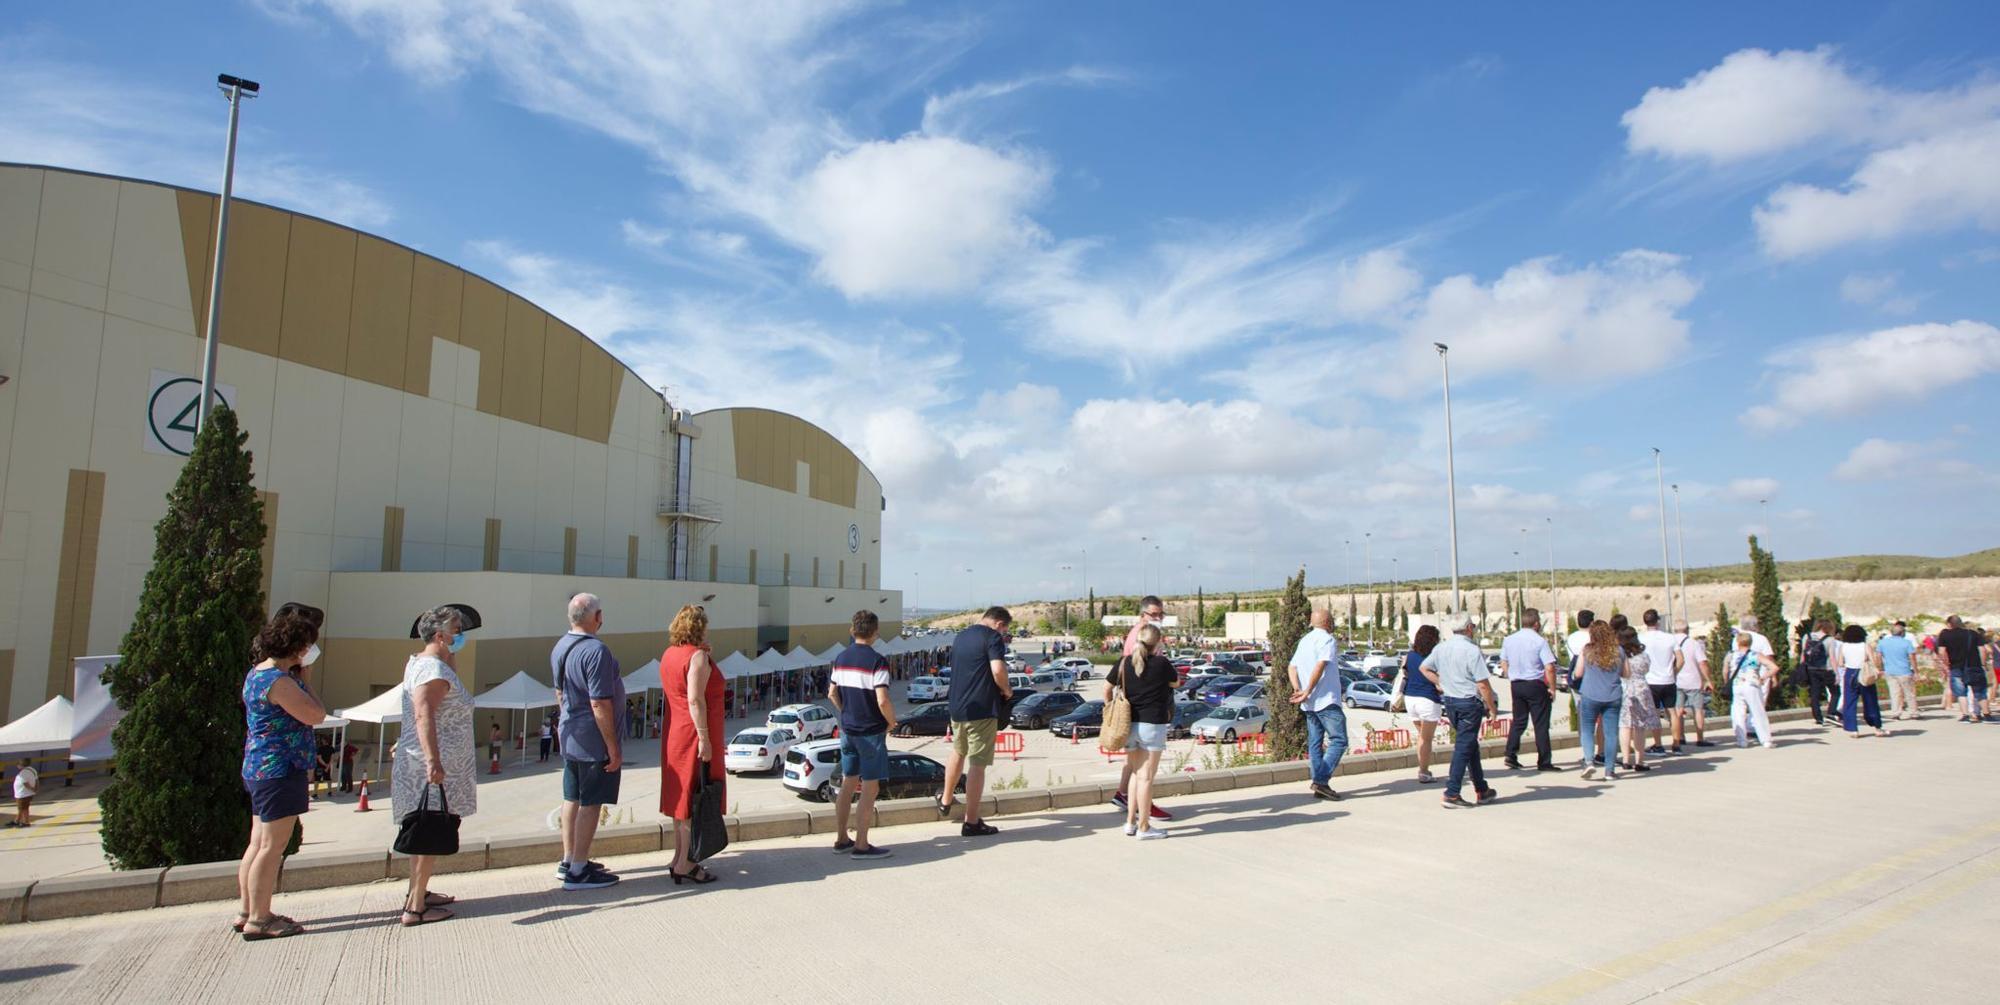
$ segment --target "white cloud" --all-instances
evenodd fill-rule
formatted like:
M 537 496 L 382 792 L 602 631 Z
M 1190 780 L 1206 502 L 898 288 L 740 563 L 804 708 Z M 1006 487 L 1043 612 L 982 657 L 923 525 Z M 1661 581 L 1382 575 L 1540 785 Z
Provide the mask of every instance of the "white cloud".
M 628 245 L 638 248 L 657 249 L 665 246 L 672 237 L 672 232 L 666 229 L 651 226 L 629 219 L 621 221 L 621 234 Z
M 927 97 L 924 104 L 921 130 L 928 135 L 960 135 L 972 130 L 977 110 L 990 106 L 998 100 L 1033 88 L 1049 86 L 1090 86 L 1122 80 L 1123 74 L 1099 67 L 1074 66 L 1058 72 L 1029 75 L 1003 81 L 984 82 L 942 94 Z
M 1780 484 L 1776 479 L 1767 477 L 1733 479 L 1720 493 L 1722 498 L 1738 502 L 1755 502 L 1767 500 L 1775 496 L 1780 488 Z
M 818 257 L 817 274 L 830 285 L 857 299 L 896 295 L 953 293 L 971 289 L 1000 260 L 1033 245 L 1042 232 L 1025 214 L 1046 189 L 1049 174 L 1030 158 L 950 138 L 913 135 L 889 142 L 871 142 L 828 156 L 799 184 L 795 221 L 782 229 Z
M 1630 151 L 1724 163 L 1769 155 L 1820 142 L 1879 144 L 1914 138 L 2000 113 L 2000 83 L 1985 79 L 1958 89 L 1921 92 L 1901 91 L 1877 85 L 1841 62 L 1831 47 L 1811 51 L 1743 49 L 1673 87 L 1653 87 L 1622 118 Z
M 1825 414 L 1837 407 L 1848 414 L 1919 399 L 2000 369 L 2000 329 L 1981 322 L 1962 320 L 1950 323 L 1917 324 L 1885 329 L 1858 336 L 1822 339 L 1781 349 L 1768 360 L 1772 368 L 1764 378 L 1771 389 L 1770 403 L 1749 408 L 1741 418 L 1750 428 L 1768 431 L 1796 426 L 1808 415 Z
M 814 256 L 814 276 L 853 299 L 933 295 L 968 290 L 998 262 L 1036 243 L 1041 231 L 1026 214 L 1047 188 L 1049 170 L 1032 155 L 951 136 L 913 134 L 897 139 L 862 139 L 823 106 L 834 81 L 857 75 L 920 78 L 949 38 L 920 39 L 911 33 L 856 31 L 849 40 L 830 37 L 873 4 L 799 1 L 753 4 L 661 4 L 645 0 L 565 0 L 519 8 L 480 0 L 426 0 L 409 4 L 372 0 L 298 0 L 288 11 L 323 7 L 366 37 L 380 40 L 398 66 L 434 85 L 458 80 L 477 68 L 491 68 L 511 98 L 532 110 L 594 130 L 647 153 L 679 179 L 701 213 L 750 219 L 771 235 Z M 942 96 L 940 116 L 1026 82 Z M 1093 71 L 1075 70 L 1067 76 L 1087 80 Z
M 2000 81 L 1985 76 L 1959 87 L 1924 91 L 1900 90 L 1878 84 L 1840 61 L 1830 47 L 1811 51 L 1744 49 L 1672 88 L 1654 87 L 1623 117 L 1630 151 L 1725 165 L 1805 148 L 1828 154 L 1858 147 L 1869 151 L 1847 181 L 1832 187 L 1796 182 L 1779 186 L 1753 214 L 1763 251 L 1776 259 L 1797 258 L 1855 242 L 1888 240 L 1910 234 L 1968 226 L 2000 230 L 2000 173 L 1990 168 L 2000 157 Z
M 1872 274 L 1852 273 L 1843 278 L 1840 288 L 1840 295 L 1845 302 L 1863 306 L 1873 306 L 1884 313 L 1902 315 L 1914 312 L 1923 300 L 1922 296 L 1902 293 L 1899 288 L 1901 273 L 1890 272 Z
M 1372 319 L 1394 309 L 1421 281 L 1396 249 L 1378 249 L 1350 258 L 1324 253 L 1305 253 L 1305 227 L 1297 223 L 1228 233 L 1206 232 L 1154 245 L 1141 265 L 1094 267 L 1090 257 L 1100 248 L 1092 242 L 1072 241 L 1028 258 L 1001 279 L 993 296 L 998 305 L 1020 311 L 1030 336 L 1044 352 L 1125 361 L 1130 369 L 1143 359 L 1171 361 L 1251 337 Z
M 1909 234 L 1968 226 L 2000 231 L 2000 120 L 1923 139 L 1870 154 L 1847 182 L 1836 189 L 1795 183 L 1780 187 L 1753 214 L 1762 246 L 1772 257 L 1787 259 L 1809 255 L 1854 242 L 1888 240 Z
M 1471 513 L 1499 513 L 1504 512 L 1535 513 L 1552 512 L 1556 507 L 1556 497 L 1550 493 L 1524 493 L 1510 486 L 1474 482 L 1459 494 L 1458 504 L 1461 511 Z
M 1105 470 L 1131 475 L 1155 475 L 1162 457 L 1201 457 L 1203 471 L 1210 474 L 1281 476 L 1324 469 L 1355 456 L 1373 442 L 1372 432 L 1317 426 L 1256 401 L 1100 400 L 1085 402 L 1071 418 L 1071 437 L 1081 456 L 1090 457 Z
M 1509 269 L 1489 285 L 1469 275 L 1451 276 L 1432 287 L 1404 333 L 1403 354 L 1411 373 L 1436 368 L 1431 342 L 1448 343 L 1454 377 L 1559 368 L 1562 383 L 1595 376 L 1632 374 L 1658 368 L 1686 350 L 1689 324 L 1677 314 L 1695 297 L 1701 285 L 1683 270 L 1680 257 L 1635 249 L 1598 264 L 1567 270 L 1552 258 L 1531 259 Z
M 212 192 L 220 189 L 222 135 L 226 127 L 226 104 L 201 92 L 174 94 L 124 78 L 114 70 L 43 59 L 23 51 L 18 43 L 0 44 L 0 89 L 9 99 L 0 103 L 0 160 L 40 164 L 162 182 Z M 285 150 L 278 139 L 256 122 L 257 103 L 249 101 L 240 131 L 234 194 L 366 230 L 379 230 L 394 219 L 388 200 L 364 184 Z
M 1911 477 L 1916 474 L 1911 462 L 1929 453 L 1931 449 L 1922 444 L 1899 442 L 1872 437 L 1859 442 L 1834 470 L 1835 477 L 1849 481 L 1873 481 L 1901 477 Z

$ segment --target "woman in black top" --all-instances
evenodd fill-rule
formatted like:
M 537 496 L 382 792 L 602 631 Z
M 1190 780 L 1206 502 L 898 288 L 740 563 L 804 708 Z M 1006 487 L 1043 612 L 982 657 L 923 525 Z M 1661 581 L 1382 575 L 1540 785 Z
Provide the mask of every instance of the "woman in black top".
M 1140 628 L 1134 653 L 1120 660 L 1107 678 L 1109 686 L 1123 687 L 1132 712 L 1132 728 L 1126 749 L 1132 776 L 1125 833 L 1143 840 L 1164 839 L 1168 832 L 1150 826 L 1153 783 L 1166 743 L 1166 735 L 1174 714 L 1174 688 L 1178 674 L 1168 660 L 1158 652 L 1162 637 L 1157 627 L 1147 624 Z

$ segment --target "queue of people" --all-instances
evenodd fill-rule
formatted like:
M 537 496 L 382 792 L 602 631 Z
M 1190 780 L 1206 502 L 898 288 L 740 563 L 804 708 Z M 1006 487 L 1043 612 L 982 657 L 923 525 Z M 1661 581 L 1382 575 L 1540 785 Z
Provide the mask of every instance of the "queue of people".
M 1705 648 L 1679 622 L 1675 636 L 1661 632 L 1658 612 L 1644 612 L 1645 631 L 1582 610 L 1563 668 L 1540 632 L 1540 613 L 1528 608 L 1499 656 L 1515 710 L 1504 759 L 1517 770 L 1526 730 L 1534 729 L 1535 771 L 1554 771 L 1548 719 L 1559 673 L 1577 695 L 1585 780 L 1613 781 L 1624 771 L 1647 771 L 1646 753 L 1661 753 L 1668 717 L 1676 754 L 1691 724 L 1697 745 L 1707 746 L 1703 708 L 1714 684 Z M 257 634 L 242 690 L 246 725 L 242 777 L 253 817 L 238 875 L 240 909 L 231 927 L 249 942 L 300 935 L 305 926 L 271 909 L 279 866 L 323 758 L 314 747 L 314 728 L 329 714 L 311 687 L 324 613 L 308 605 L 285 604 Z M 601 811 L 619 800 L 625 740 L 635 736 L 618 659 L 600 638 L 606 615 L 599 597 L 579 592 L 567 602 L 569 629 L 550 650 L 559 709 L 542 727 L 541 756 L 562 759 L 561 855 L 556 878 L 563 891 L 603 889 L 621 879 L 590 855 Z M 456 657 L 481 619 L 467 604 L 446 604 L 419 614 L 410 634 L 421 646 L 406 661 L 392 803 L 400 826 L 431 805 L 460 819 L 477 811 L 473 699 L 457 672 Z M 698 806 L 727 792 L 719 748 L 724 726 L 725 684 L 708 645 L 708 618 L 702 605 L 686 605 L 673 618 L 659 663 L 666 700 L 661 740 L 661 813 L 677 823 L 669 875 L 676 885 L 718 882 L 690 848 Z M 1439 722 L 1448 722 L 1455 738 L 1441 805 L 1449 809 L 1496 801 L 1481 760 L 1480 727 L 1497 715 L 1497 698 L 1473 617 L 1418 628 L 1394 696 L 1416 723 L 1419 783 L 1433 783 L 1432 742 Z M 832 662 L 826 692 L 839 717 L 841 783 L 833 851 L 864 861 L 892 854 L 869 836 L 873 805 L 888 774 L 886 736 L 898 723 L 889 688 L 897 669 L 876 651 L 879 617 L 864 609 L 850 619 L 851 644 Z M 1152 797 L 1174 705 L 1175 669 L 1162 652 L 1164 604 L 1149 595 L 1106 684 L 1125 757 L 1113 802 L 1124 813 L 1124 833 L 1142 841 L 1162 839 L 1173 814 Z M 961 837 L 999 834 L 979 811 L 1000 725 L 1014 696 L 1006 661 L 1011 613 L 995 605 L 955 638 L 947 651 L 952 745 L 936 810 L 948 818 L 964 790 Z M 1818 625 L 1802 646 L 1821 667 L 1801 662 L 1817 722 L 1833 721 L 1858 738 L 1860 723 L 1885 736 L 1874 685 L 1878 676 L 1888 680 L 1892 716 L 1915 716 L 1915 645 L 1900 622 L 1872 645 L 1861 626 Z M 1316 608 L 1288 663 L 1291 697 L 1306 722 L 1311 796 L 1339 801 L 1331 782 L 1348 745 L 1332 612 Z M 1771 746 L 1767 707 L 1779 673 L 1770 641 L 1745 617 L 1721 672 L 1737 747 Z M 1961 721 L 1980 721 L 1987 713 L 1984 663 L 2000 655 L 2000 646 L 1952 617 L 1937 639 Z M 407 928 L 451 919 L 453 896 L 429 889 L 437 855 L 412 853 L 399 923 Z

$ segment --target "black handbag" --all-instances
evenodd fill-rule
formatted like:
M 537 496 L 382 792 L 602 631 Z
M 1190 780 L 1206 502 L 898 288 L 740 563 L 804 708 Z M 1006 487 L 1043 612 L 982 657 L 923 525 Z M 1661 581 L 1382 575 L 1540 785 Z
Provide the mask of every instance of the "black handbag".
M 687 825 L 690 829 L 688 855 L 695 862 L 701 862 L 723 851 L 729 842 L 724 816 L 725 789 L 710 778 L 710 762 L 700 761 L 693 784 L 693 800 Z
M 418 807 L 402 818 L 397 836 L 392 847 L 398 853 L 411 856 L 455 855 L 459 849 L 459 830 L 461 818 L 449 811 L 448 799 L 441 784 L 437 786 L 441 808 L 435 811 L 429 808 L 430 785 L 426 784 Z

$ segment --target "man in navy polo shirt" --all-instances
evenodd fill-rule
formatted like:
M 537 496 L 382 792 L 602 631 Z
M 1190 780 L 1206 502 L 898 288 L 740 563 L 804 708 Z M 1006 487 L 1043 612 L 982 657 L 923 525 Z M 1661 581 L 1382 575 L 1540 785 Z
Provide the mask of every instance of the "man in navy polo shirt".
M 852 644 L 833 660 L 828 694 L 839 715 L 841 785 L 835 806 L 838 835 L 833 851 L 859 859 L 877 859 L 889 856 L 889 849 L 870 844 L 868 834 L 880 783 L 888 778 L 887 734 L 898 723 L 889 691 L 888 661 L 873 648 L 879 629 L 879 617 L 869 610 L 856 611 L 851 620 Z M 849 839 L 849 808 L 858 788 L 861 801 L 853 839 Z
M 951 649 L 952 670 L 948 696 L 953 734 L 953 744 L 938 805 L 940 816 L 948 816 L 960 774 L 965 775 L 966 807 L 960 835 L 967 837 L 989 837 L 999 831 L 979 817 L 986 768 L 992 764 L 998 723 L 1003 719 L 1014 694 L 1008 682 L 1005 632 L 1011 624 L 1011 613 L 998 605 L 985 610 L 980 621 L 957 633 Z

